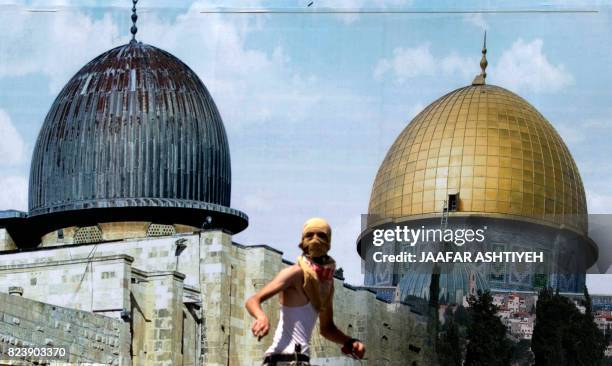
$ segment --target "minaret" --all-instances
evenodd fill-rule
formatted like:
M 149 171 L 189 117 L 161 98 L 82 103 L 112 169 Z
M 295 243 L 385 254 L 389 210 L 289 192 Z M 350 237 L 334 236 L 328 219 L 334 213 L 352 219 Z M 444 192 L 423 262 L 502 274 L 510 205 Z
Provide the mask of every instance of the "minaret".
M 472 83 L 472 85 L 483 85 L 485 84 L 485 80 L 487 75 L 485 70 L 488 65 L 488 62 L 486 58 L 487 49 L 486 48 L 486 30 L 484 34 L 484 39 L 482 53 L 482 57 L 480 62 L 481 72 L 480 74 L 475 77 Z
M 136 43 L 135 35 L 136 35 L 138 29 L 136 25 L 136 24 L 138 17 L 136 11 L 136 5 L 138 1 L 139 0 L 132 0 L 133 4 L 132 11 L 131 19 L 133 24 L 132 25 L 130 29 L 130 31 L 132 35 L 131 43 Z

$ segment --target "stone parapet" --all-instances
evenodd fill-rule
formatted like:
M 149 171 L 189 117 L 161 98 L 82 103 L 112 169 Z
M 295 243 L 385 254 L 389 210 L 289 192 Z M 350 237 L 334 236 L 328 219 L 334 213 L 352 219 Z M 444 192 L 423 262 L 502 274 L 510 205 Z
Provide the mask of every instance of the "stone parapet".
M 120 320 L 93 313 L 66 308 L 48 304 L 17 296 L 0 293 L 0 361 L 8 359 L 7 352 L 9 347 L 66 347 L 68 351 L 66 361 L 71 362 L 94 362 L 115 365 L 127 366 L 131 365 L 130 352 L 130 341 L 131 337 L 129 324 Z M 35 364 L 36 358 L 23 358 L 21 364 L 30 365 Z

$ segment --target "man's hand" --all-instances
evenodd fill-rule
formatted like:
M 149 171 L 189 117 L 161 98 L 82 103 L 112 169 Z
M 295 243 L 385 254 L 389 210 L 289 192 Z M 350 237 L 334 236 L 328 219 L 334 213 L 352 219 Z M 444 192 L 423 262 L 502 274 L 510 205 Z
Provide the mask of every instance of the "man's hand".
M 250 315 L 256 319 L 253 323 L 251 329 L 254 336 L 261 338 L 268 334 L 269 328 L 269 320 L 265 314 L 261 306 L 261 303 L 266 300 L 291 286 L 301 286 L 302 280 L 303 282 L 302 272 L 299 266 L 296 264 L 280 271 L 274 279 L 258 292 L 252 296 L 246 301 L 245 305 Z
M 269 319 L 264 315 L 265 316 L 258 317 L 253 323 L 251 328 L 253 335 L 259 338 L 261 338 L 267 335 L 269 331 L 270 326 L 269 325 Z
M 364 357 L 365 351 L 365 345 L 361 342 L 356 340 L 352 343 L 350 348 L 345 346 L 343 346 L 341 350 L 344 354 L 351 355 L 357 358 L 361 359 Z

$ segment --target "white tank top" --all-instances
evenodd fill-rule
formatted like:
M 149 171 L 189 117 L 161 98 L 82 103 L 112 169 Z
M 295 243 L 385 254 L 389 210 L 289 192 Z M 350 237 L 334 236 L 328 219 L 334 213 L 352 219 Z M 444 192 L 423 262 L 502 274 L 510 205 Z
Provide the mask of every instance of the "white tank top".
M 318 314 L 310 302 L 302 306 L 292 307 L 281 305 L 279 321 L 275 332 L 272 345 L 267 349 L 266 354 L 294 354 L 296 344 L 301 344 L 301 353 L 309 355 L 309 343 L 318 315 Z

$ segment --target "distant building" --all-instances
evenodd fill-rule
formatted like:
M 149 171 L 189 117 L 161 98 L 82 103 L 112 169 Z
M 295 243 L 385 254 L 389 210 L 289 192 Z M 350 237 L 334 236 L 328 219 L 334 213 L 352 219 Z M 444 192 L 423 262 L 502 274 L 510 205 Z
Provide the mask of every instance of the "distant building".
M 605 336 L 606 335 L 612 334 L 612 312 L 608 311 L 597 311 L 594 316 L 594 320 L 597 326 Z

